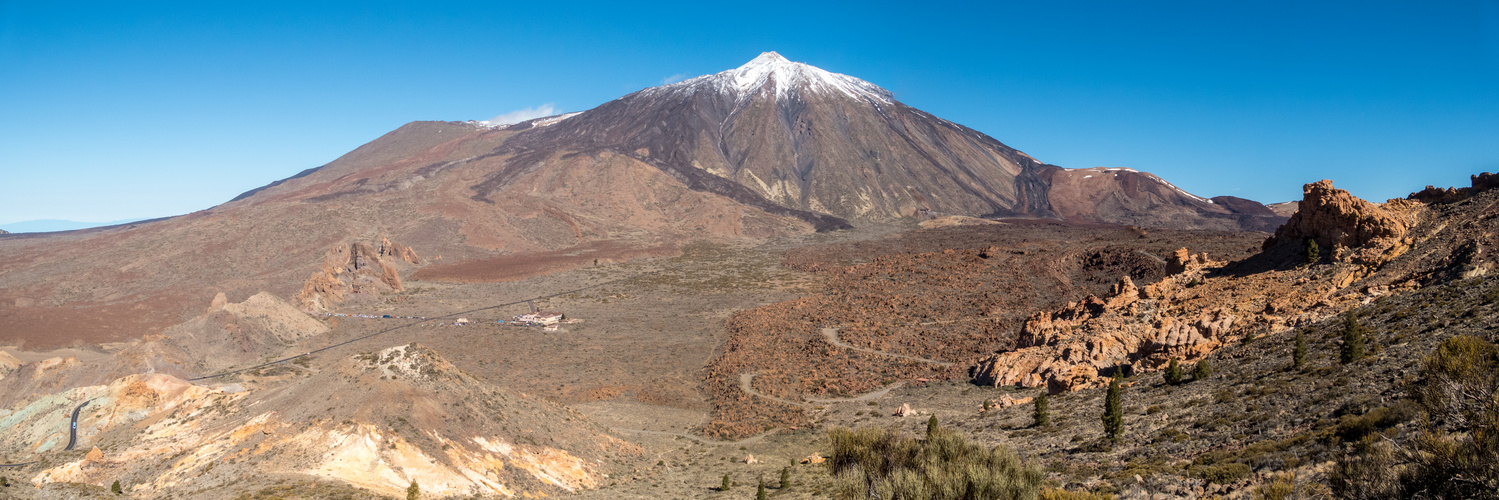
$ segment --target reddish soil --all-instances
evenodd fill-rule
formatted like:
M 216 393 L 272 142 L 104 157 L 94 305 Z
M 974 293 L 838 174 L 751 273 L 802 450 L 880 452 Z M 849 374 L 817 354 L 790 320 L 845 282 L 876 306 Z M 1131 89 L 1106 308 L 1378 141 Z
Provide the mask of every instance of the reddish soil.
M 1147 236 L 1127 229 L 1034 224 L 1022 225 L 957 227 L 913 232 L 891 240 L 846 243 L 789 251 L 784 266 L 816 270 L 825 283 L 823 293 L 734 314 L 726 323 L 727 342 L 704 372 L 705 387 L 715 400 L 715 419 L 703 429 L 712 436 L 735 437 L 750 435 L 776 425 L 801 426 L 811 423 L 801 408 L 747 395 L 738 387 L 740 373 L 759 373 L 753 383 L 757 391 L 788 400 L 800 400 L 802 396 L 839 397 L 870 391 L 897 380 L 918 378 L 959 379 L 979 356 L 1011 348 L 1022 323 L 1031 313 L 1102 292 L 1125 274 L 1141 284 L 1157 280 L 1166 274 L 1161 258 L 1182 247 L 1233 260 L 1255 253 L 1265 236 L 1258 233 L 1152 230 Z M 946 367 L 846 349 L 828 344 L 820 334 L 821 327 L 841 327 L 839 338 L 853 346 L 956 363 Z
M 43 307 L 37 306 L 17 307 L 14 300 L 0 300 L 0 342 L 14 344 L 29 350 L 42 350 L 68 346 L 122 341 L 137 338 L 144 332 L 158 332 L 183 320 L 179 312 L 189 299 L 179 294 L 157 296 L 132 302 L 119 302 L 102 304 L 90 303 L 57 307 Z
M 413 274 L 413 278 L 430 281 L 445 282 L 465 282 L 470 283 L 515 281 L 596 264 L 621 262 L 641 258 L 671 256 L 680 255 L 680 250 L 674 244 L 645 248 L 633 247 L 626 243 L 615 241 L 596 241 L 564 249 L 547 252 L 506 255 L 447 264 L 430 265 Z

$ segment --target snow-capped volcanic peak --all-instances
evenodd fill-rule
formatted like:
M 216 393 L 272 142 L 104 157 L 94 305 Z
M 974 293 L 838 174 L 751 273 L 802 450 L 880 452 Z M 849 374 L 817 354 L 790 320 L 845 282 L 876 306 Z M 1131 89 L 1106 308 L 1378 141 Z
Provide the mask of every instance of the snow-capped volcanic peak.
M 693 92 L 704 87 L 742 99 L 756 95 L 763 90 L 772 90 L 778 100 L 797 92 L 829 93 L 838 92 L 857 99 L 866 98 L 888 103 L 892 98 L 892 93 L 878 86 L 851 76 L 829 72 L 807 64 L 789 61 L 778 53 L 772 51 L 763 53 L 739 68 L 695 78 L 660 88 L 664 90 L 682 90 Z

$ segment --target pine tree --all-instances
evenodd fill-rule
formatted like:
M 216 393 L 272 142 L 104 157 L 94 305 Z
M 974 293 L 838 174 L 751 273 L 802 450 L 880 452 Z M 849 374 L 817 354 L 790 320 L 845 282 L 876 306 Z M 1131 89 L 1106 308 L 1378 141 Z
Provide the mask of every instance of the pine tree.
M 115 480 L 112 484 L 110 488 L 111 493 L 118 495 L 123 493 L 122 487 L 119 480 Z
M 1176 358 L 1172 358 L 1167 369 L 1164 374 L 1165 383 L 1169 385 L 1178 385 L 1182 382 L 1183 376 L 1182 371 Z
M 419 500 L 421 495 L 420 494 L 420 490 L 418 484 L 416 480 L 412 480 L 412 481 L 406 492 L 406 500 Z
M 1293 352 L 1293 369 L 1299 370 L 1304 368 L 1307 351 L 1307 346 L 1303 330 L 1298 329 L 1296 334 Z
M 725 474 L 722 478 L 722 483 L 719 491 L 726 491 L 730 490 L 732 485 L 731 480 L 728 474 Z
M 1194 381 L 1207 379 L 1213 373 L 1213 367 L 1207 359 L 1201 359 L 1195 366 L 1193 372 L 1193 379 Z
M 1354 314 L 1351 311 L 1345 315 L 1345 321 L 1342 339 L 1343 343 L 1340 354 L 1341 363 L 1348 364 L 1363 358 L 1365 354 L 1365 343 L 1364 328 L 1358 322 Z
M 1035 406 L 1033 414 L 1034 425 L 1038 427 L 1044 427 L 1048 426 L 1050 422 L 1048 394 L 1044 392 L 1035 399 Z
M 761 478 L 757 489 L 756 500 L 767 500 L 767 494 L 763 478 Z
M 927 429 L 926 433 L 928 440 L 934 435 L 938 428 L 938 421 L 936 416 L 932 415 L 929 419 L 927 425 Z
M 1304 244 L 1304 253 L 1307 264 L 1314 264 L 1320 259 L 1320 249 L 1315 239 L 1307 238 Z
M 1122 403 L 1121 398 L 1122 389 L 1120 378 L 1116 375 L 1110 382 L 1105 403 L 1105 410 L 1101 418 L 1104 425 L 1105 433 L 1110 440 L 1117 442 L 1122 431 L 1123 421 Z
M 779 489 L 785 489 L 789 488 L 790 484 L 790 478 L 789 467 L 785 467 L 781 472 L 779 484 Z

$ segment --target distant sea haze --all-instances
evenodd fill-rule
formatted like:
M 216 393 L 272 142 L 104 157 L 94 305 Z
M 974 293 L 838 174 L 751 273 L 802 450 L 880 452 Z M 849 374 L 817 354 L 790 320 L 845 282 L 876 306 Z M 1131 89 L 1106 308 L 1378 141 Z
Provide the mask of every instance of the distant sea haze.
M 106 222 L 85 222 L 51 219 L 24 221 L 0 225 L 0 229 L 13 233 L 21 233 L 65 231 L 137 222 L 144 219 L 128 219 Z

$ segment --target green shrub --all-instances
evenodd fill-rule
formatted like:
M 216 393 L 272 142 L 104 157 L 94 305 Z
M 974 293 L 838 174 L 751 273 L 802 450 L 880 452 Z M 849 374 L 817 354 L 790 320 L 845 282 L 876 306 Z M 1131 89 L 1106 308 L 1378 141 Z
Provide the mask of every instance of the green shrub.
M 763 478 L 761 478 L 758 485 L 757 489 L 756 500 L 767 500 L 767 494 Z
M 729 475 L 725 474 L 722 478 L 721 486 L 719 487 L 720 491 L 726 491 L 730 490 L 732 486 L 732 482 Z
M 1230 484 L 1247 477 L 1253 472 L 1248 465 L 1240 463 L 1227 463 L 1220 465 L 1192 465 L 1189 470 L 1195 476 L 1212 483 L 1225 485 Z
M 115 480 L 110 487 L 111 493 L 118 495 L 123 493 L 122 487 L 119 480 Z
M 1208 359 L 1203 359 L 1195 364 L 1193 371 L 1193 379 L 1194 381 L 1207 379 L 1213 372 L 1213 368 Z
M 1024 466 L 1016 455 L 1003 446 L 987 449 L 948 429 L 935 428 L 924 441 L 901 435 L 895 430 L 835 428 L 828 433 L 832 446 L 828 463 L 835 478 L 834 495 L 839 498 L 895 498 L 919 500 L 984 498 L 989 499 L 1035 498 L 1044 476 L 1037 468 Z
M 1171 358 L 1168 366 L 1164 373 L 1164 380 L 1166 384 L 1175 386 L 1181 384 L 1183 377 L 1183 373 L 1176 358 Z
M 938 429 L 938 421 L 936 415 L 931 415 L 927 423 L 926 434 L 929 440 Z
M 1305 262 L 1308 264 L 1313 264 L 1319 260 L 1320 256 L 1320 249 L 1315 239 L 1307 238 L 1304 243 L 1304 250 Z
M 416 480 L 413 480 L 409 486 L 406 491 L 406 500 L 419 500 L 421 496 L 419 486 Z
M 1499 486 L 1499 428 L 1499 364 L 1499 346 L 1471 336 L 1459 336 L 1445 340 L 1425 361 L 1421 370 L 1421 380 L 1407 386 L 1421 430 L 1414 437 L 1397 442 L 1378 434 L 1365 433 L 1351 452 L 1340 457 L 1329 480 L 1334 492 L 1343 497 L 1381 498 L 1470 498 L 1493 497 Z M 1389 425 L 1413 417 L 1398 406 L 1372 411 L 1362 417 L 1365 421 L 1349 421 L 1346 430 L 1340 421 L 1339 430 L 1352 437 L 1366 426 Z

